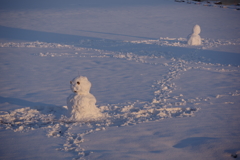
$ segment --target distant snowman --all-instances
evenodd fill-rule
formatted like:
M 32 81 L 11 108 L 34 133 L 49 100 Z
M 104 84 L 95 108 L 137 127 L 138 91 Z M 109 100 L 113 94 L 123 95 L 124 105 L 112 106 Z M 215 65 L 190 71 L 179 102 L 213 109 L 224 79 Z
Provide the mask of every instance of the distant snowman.
M 88 80 L 87 77 L 79 76 L 70 81 L 70 87 L 73 92 L 67 99 L 67 103 L 68 109 L 71 115 L 71 117 L 70 119 L 74 121 L 89 121 L 101 119 L 103 116 L 104 115 L 100 112 L 99 108 L 96 107 L 95 102 L 96 104 L 96 99 L 90 92 L 91 84 Z
M 188 45 L 201 45 L 201 38 L 199 34 L 200 34 L 201 30 L 199 25 L 195 25 L 193 28 L 193 33 L 188 36 Z

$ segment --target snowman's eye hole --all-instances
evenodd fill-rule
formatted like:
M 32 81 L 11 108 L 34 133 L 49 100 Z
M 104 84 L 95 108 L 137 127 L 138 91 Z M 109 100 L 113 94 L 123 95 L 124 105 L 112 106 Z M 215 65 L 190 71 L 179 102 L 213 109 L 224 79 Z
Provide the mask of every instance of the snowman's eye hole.
M 77 82 L 78 85 L 80 85 L 80 82 Z

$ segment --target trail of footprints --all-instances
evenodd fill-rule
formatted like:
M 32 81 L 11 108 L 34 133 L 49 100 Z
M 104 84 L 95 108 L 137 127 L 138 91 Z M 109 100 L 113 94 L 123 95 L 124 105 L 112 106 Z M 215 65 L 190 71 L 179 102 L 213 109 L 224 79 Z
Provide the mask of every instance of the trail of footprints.
M 157 80 L 153 85 L 155 96 L 152 102 L 143 102 L 137 101 L 132 103 L 118 104 L 110 104 L 106 106 L 99 106 L 103 113 L 107 113 L 107 118 L 100 122 L 96 122 L 76 123 L 71 125 L 80 126 L 88 125 L 88 127 L 85 131 L 80 134 L 78 133 L 73 134 L 70 130 L 66 131 L 65 135 L 67 138 L 63 148 L 60 149 L 60 150 L 77 152 L 78 156 L 76 158 L 81 159 L 93 152 L 89 151 L 85 151 L 83 147 L 82 149 L 80 144 L 84 141 L 84 136 L 90 134 L 90 133 L 107 129 L 107 127 L 118 126 L 124 126 L 133 125 L 150 121 L 157 121 L 165 118 L 182 117 L 187 117 L 194 116 L 194 112 L 198 111 L 200 109 L 194 106 L 205 103 L 209 103 L 208 101 L 212 99 L 208 97 L 202 98 L 197 97 L 194 99 L 183 99 L 184 95 L 180 94 L 179 96 L 171 96 L 171 94 L 177 87 L 172 81 L 177 78 L 180 78 L 180 74 L 191 69 L 197 69 L 193 67 L 189 67 L 189 62 L 182 60 L 171 59 L 171 62 L 168 63 L 169 68 L 169 72 L 161 80 Z M 230 96 L 234 96 L 239 95 L 238 91 L 230 94 Z M 185 107 L 188 103 L 190 107 Z M 220 96 L 216 96 L 216 98 L 220 98 Z
M 165 118 L 182 117 L 189 117 L 194 115 L 192 114 L 200 109 L 195 107 L 189 108 L 175 107 L 178 106 L 184 106 L 190 102 L 182 101 L 178 101 L 183 95 L 172 97 L 170 95 L 176 88 L 175 84 L 171 81 L 178 77 L 180 72 L 186 71 L 186 66 L 187 62 L 182 60 L 178 60 L 172 59 L 172 62 L 169 63 L 169 73 L 164 76 L 162 80 L 158 80 L 153 86 L 155 90 L 155 97 L 152 102 L 143 102 L 137 101 L 132 103 L 118 104 L 110 104 L 106 106 L 99 106 L 103 113 L 106 113 L 107 117 L 103 120 L 98 122 L 92 122 L 76 123 L 72 124 L 64 134 L 66 138 L 66 142 L 63 147 L 58 149 L 64 151 L 72 151 L 77 152 L 76 159 L 81 159 L 90 154 L 92 151 L 85 151 L 85 149 L 81 147 L 80 143 L 84 142 L 84 136 L 89 134 L 93 132 L 104 130 L 108 127 L 117 126 L 119 127 L 122 126 L 134 125 L 140 123 L 151 121 L 157 121 Z M 82 133 L 71 133 L 71 127 L 81 127 L 85 125 L 89 127 Z M 59 125 L 57 125 L 55 130 L 59 131 Z M 65 128 L 65 123 L 62 123 L 62 127 Z M 191 101 L 195 101 L 203 101 L 195 99 Z

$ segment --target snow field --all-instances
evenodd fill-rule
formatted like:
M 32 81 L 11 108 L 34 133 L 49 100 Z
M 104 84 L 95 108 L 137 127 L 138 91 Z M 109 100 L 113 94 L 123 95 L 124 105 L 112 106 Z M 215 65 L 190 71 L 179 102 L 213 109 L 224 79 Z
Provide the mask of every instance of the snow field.
M 196 61 L 198 55 L 192 54 L 192 57 L 173 58 L 164 58 L 167 53 L 161 52 L 145 52 L 140 56 L 133 53 L 115 52 L 110 52 L 102 50 L 98 50 L 65 46 L 67 52 L 63 54 L 59 51 L 58 47 L 63 47 L 59 44 L 44 44 L 44 49 L 48 47 L 55 50 L 54 54 L 50 53 L 46 54 L 38 53 L 39 49 L 43 48 L 41 42 L 33 42 L 29 48 L 29 44 L 25 47 L 19 44 L 15 46 L 21 46 L 18 50 L 22 48 L 23 51 L 28 48 L 35 52 L 28 54 L 22 53 L 21 58 L 13 52 L 10 57 L 18 56 L 18 60 L 23 60 L 27 57 L 33 61 L 41 61 L 40 63 L 51 59 L 52 63 L 60 64 L 71 67 L 71 71 L 62 72 L 69 75 L 76 75 L 78 71 L 79 73 L 89 74 L 94 83 L 103 85 L 93 87 L 93 93 L 99 101 L 98 106 L 103 113 L 107 114 L 107 118 L 101 121 L 93 122 L 76 122 L 68 120 L 66 116 L 66 107 L 62 107 L 54 105 L 50 106 L 46 104 L 36 107 L 34 103 L 30 107 L 17 109 L 10 111 L 1 111 L 1 122 L 2 128 L 14 130 L 16 132 L 24 132 L 44 128 L 48 137 L 61 137 L 65 138 L 65 143 L 56 149 L 60 151 L 74 152 L 75 158 L 86 158 L 95 152 L 82 147 L 85 137 L 99 131 L 108 130 L 109 127 L 132 126 L 140 123 L 156 121 L 167 118 L 184 117 L 190 117 L 204 105 L 212 104 L 212 100 L 227 96 L 238 96 L 239 72 L 239 67 L 228 65 L 214 64 Z M 61 103 L 64 103 L 69 89 L 63 89 L 59 90 L 51 86 L 54 92 L 60 93 Z M 105 86 L 104 80 L 94 78 L 99 71 L 106 78 L 110 75 L 116 78 L 111 81 Z M 133 72 L 126 72 L 128 67 L 140 76 L 128 80 Z M 87 72 L 95 72 L 93 77 L 88 73 L 83 73 L 89 65 L 97 71 L 92 69 Z M 35 94 L 28 96 L 29 101 L 37 101 Z M 220 88 L 208 90 L 217 83 L 221 83 Z M 11 64 L 13 59 L 5 57 L 4 62 Z M 75 66 L 71 62 L 71 66 L 65 61 L 75 59 Z M 15 72 L 19 69 L 14 67 L 4 69 L 11 70 Z M 44 71 L 46 67 L 53 67 L 52 64 L 38 69 Z M 237 102 L 223 102 L 222 104 L 230 105 Z M 9 87 L 3 88 L 1 93 L 7 92 Z M 7 77 L 2 80 L 2 84 L 6 84 Z M 205 81 L 207 86 L 203 88 L 202 81 Z M 209 74 L 215 74 L 214 78 L 209 78 Z M 18 76 L 21 80 L 21 76 L 9 74 L 5 76 Z M 112 70 L 106 70 L 108 65 L 112 67 Z M 60 72 L 52 72 L 51 78 L 53 74 L 57 75 Z M 111 86 L 107 91 L 101 89 Z M 12 88 L 19 88 L 12 83 Z M 104 103 L 111 102 L 111 98 L 113 103 L 102 105 Z M 132 92 L 124 93 L 131 88 Z M 9 47 L 13 51 L 18 48 Z M 104 59 L 112 59 L 107 63 Z M 56 104 L 51 98 L 49 102 Z M 9 98 L 4 100 L 12 103 Z M 36 83 L 40 82 L 36 76 Z M 160 153 L 160 151 L 153 151 L 153 153 Z M 139 83 L 134 83 L 137 78 Z M 104 96 L 99 95 L 102 91 Z M 14 104 L 20 105 L 19 101 Z M 19 92 L 20 96 L 25 94 Z M 39 45 L 34 47 L 34 43 Z M 64 59 L 65 63 L 58 63 L 63 61 Z M 86 62 L 91 63 L 86 66 Z M 22 77 L 23 81 L 27 77 Z M 119 93 L 114 93 L 117 89 Z M 38 97 L 45 92 L 44 90 Z M 175 144 L 176 148 L 180 145 Z M 27 67 L 22 65 L 23 69 Z M 156 73 L 156 67 L 159 68 Z M 121 79 L 125 76 L 125 80 Z M 25 101 L 26 106 L 28 101 Z M 84 67 L 82 69 L 79 65 Z M 5 47 L 4 49 L 9 50 Z M 119 96 L 119 98 L 114 97 Z
M 145 0 L 132 1 L 127 0 L 77 1 L 70 0 L 57 3 L 51 0 L 37 5 L 27 0 L 27 5 L 20 5 L 18 1 L 9 5 L 0 5 L 1 12 L 0 17 L 0 71 L 1 75 L 0 82 L 0 126 L 1 130 L 0 159 L 7 159 L 64 159 L 159 159 L 201 159 L 231 160 L 233 154 L 239 155 L 240 150 L 239 109 L 239 97 L 240 93 L 239 80 L 240 57 L 239 52 L 239 12 L 232 9 L 177 3 L 173 1 Z M 91 92 L 97 99 L 97 106 L 107 117 L 100 121 L 74 121 L 67 118 L 66 99 L 71 92 L 69 88 L 69 81 L 80 74 L 87 77 L 92 84 Z M 202 46 L 188 46 L 186 37 L 196 23 L 201 27 Z
M 109 1 L 105 4 L 94 0 L 90 2 L 82 2 L 79 4 L 75 1 L 71 1 L 78 4 L 69 6 L 70 2 L 66 5 L 59 8 L 55 7 L 51 8 L 27 9 L 13 9 L 2 9 L 0 17 L 0 23 L 2 31 L 14 33 L 9 35 L 14 40 L 36 41 L 37 40 L 45 42 L 63 42 L 67 43 L 73 40 L 77 41 L 88 38 L 93 39 L 131 40 L 157 39 L 160 37 L 185 37 L 191 32 L 193 25 L 200 24 L 202 31 L 201 36 L 202 38 L 221 39 L 235 39 L 239 38 L 239 23 L 238 19 L 240 12 L 229 9 L 216 8 L 212 7 L 207 7 L 196 5 L 189 5 L 181 3 L 177 3 L 171 0 L 163 1 L 154 0 L 141 2 L 137 1 L 121 1 L 121 3 L 117 2 L 117 0 Z M 7 38 L 7 34 L 2 33 L 2 38 Z M 54 4 L 57 6 L 61 5 L 62 3 Z M 223 21 L 226 25 L 222 25 Z M 88 5 L 85 3 L 91 3 Z

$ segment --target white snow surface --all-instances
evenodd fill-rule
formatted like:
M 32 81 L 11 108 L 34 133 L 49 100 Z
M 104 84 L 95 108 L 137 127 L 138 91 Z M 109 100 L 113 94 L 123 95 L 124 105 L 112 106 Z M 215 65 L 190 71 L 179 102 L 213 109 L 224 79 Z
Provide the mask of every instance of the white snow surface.
M 58 160 L 83 159 L 150 160 L 184 160 L 189 159 L 224 160 L 239 159 L 240 155 L 240 97 L 240 32 L 239 10 L 232 6 L 226 7 L 216 7 L 216 5 L 197 2 L 175 2 L 171 0 L 86 0 L 81 1 L 71 0 L 52 0 L 36 2 L 28 0 L 21 1 L 14 0 L 8 1 L 2 0 L 0 6 L 0 139 L 0 159 L 7 160 L 57 159 Z M 188 45 L 186 36 L 195 24 L 201 26 L 201 45 L 195 46 Z M 69 81 L 74 77 L 71 83 L 69 88 Z M 71 103 L 66 103 L 66 97 Z M 78 77 L 82 75 L 87 77 Z

